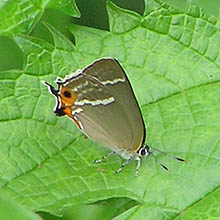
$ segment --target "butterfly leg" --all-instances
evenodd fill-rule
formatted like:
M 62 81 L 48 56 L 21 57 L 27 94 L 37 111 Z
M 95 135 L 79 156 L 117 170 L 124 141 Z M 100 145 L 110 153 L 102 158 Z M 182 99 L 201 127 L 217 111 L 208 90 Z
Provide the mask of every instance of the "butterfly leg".
M 120 173 L 125 166 L 133 159 L 133 156 L 130 157 L 123 163 L 119 169 L 114 172 L 119 173 Z
M 141 158 L 139 156 L 135 159 L 137 160 L 137 164 L 135 177 L 137 177 L 139 172 L 141 162 Z
M 101 163 L 105 160 L 106 160 L 107 157 L 115 153 L 116 152 L 112 151 L 110 152 L 105 155 L 100 159 L 98 159 L 94 160 L 94 163 Z

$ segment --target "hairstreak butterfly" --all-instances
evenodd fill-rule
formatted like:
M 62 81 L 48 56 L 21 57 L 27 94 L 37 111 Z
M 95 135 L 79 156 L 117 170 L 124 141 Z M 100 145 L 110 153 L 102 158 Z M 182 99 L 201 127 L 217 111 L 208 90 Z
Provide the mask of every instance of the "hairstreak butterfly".
M 50 83 L 44 82 L 48 87 L 49 91 L 56 97 L 57 102 L 54 111 L 57 116 L 62 116 L 66 115 L 72 119 L 81 131 L 95 141 L 100 143 L 110 148 L 112 151 L 96 162 L 100 162 L 106 158 L 109 154 L 118 153 L 126 160 L 116 172 L 120 172 L 124 166 L 128 164 L 133 159 L 137 160 L 136 177 L 138 173 L 140 165 L 141 157 L 147 156 L 152 153 L 149 146 L 145 144 L 146 131 L 142 115 L 133 91 L 128 79 L 123 69 L 117 60 L 112 58 L 103 58 L 94 62 L 82 70 L 79 70 L 72 74 L 67 76 L 63 80 L 57 78 L 56 83 L 58 87 L 56 90 Z M 182 158 L 173 157 L 178 160 L 184 161 Z M 164 165 L 159 162 L 162 167 L 167 169 Z M 162 152 L 156 149 L 155 150 Z

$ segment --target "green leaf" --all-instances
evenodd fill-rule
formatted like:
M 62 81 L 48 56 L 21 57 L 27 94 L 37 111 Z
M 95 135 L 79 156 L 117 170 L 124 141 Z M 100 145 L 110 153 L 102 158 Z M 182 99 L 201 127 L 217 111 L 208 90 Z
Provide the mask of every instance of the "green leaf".
M 47 25 L 54 38 L 54 46 L 39 39 L 23 36 L 16 37 L 16 41 L 25 54 L 25 65 L 22 71 L 9 71 L 0 73 L 1 86 L 0 101 L 1 112 L 0 121 L 1 158 L 0 169 L 0 192 L 7 192 L 17 201 L 35 211 L 46 211 L 58 215 L 62 214 L 64 208 L 71 205 L 85 204 L 124 197 L 137 202 L 127 210 L 119 209 L 115 219 L 190 219 L 205 215 L 208 220 L 219 216 L 217 208 L 220 200 L 218 191 L 220 180 L 219 168 L 220 126 L 220 57 L 219 53 L 220 43 L 219 20 L 206 14 L 202 9 L 190 4 L 186 13 L 177 10 L 158 0 L 147 0 L 144 17 L 119 8 L 111 3 L 106 4 L 110 19 L 111 32 L 75 25 L 70 28 L 77 42 L 75 46 L 52 27 Z M 54 99 L 40 82 L 44 80 L 52 83 L 58 76 L 62 77 L 89 64 L 99 57 L 116 57 L 126 71 L 142 110 L 147 132 L 146 143 L 171 155 L 183 158 L 187 161 L 182 163 L 164 155 L 157 155 L 158 159 L 169 168 L 168 172 L 162 169 L 152 156 L 143 160 L 138 178 L 134 178 L 136 165 L 135 160 L 118 175 L 113 172 L 120 167 L 123 159 L 116 155 L 111 157 L 103 164 L 94 164 L 93 160 L 102 157 L 107 151 L 96 143 L 84 138 L 72 121 L 65 117 L 58 118 L 52 113 L 55 103 Z M 214 200 L 213 206 L 207 204 Z
M 107 6 L 109 18 L 110 27 L 110 31 L 113 33 L 122 33 L 130 30 L 140 25 L 142 17 L 137 13 L 128 10 L 122 9 L 116 6 L 116 5 L 109 1 L 107 1 Z
M 67 220 L 73 219 L 76 220 L 88 219 L 92 220 L 103 219 L 101 220 L 113 219 L 114 217 L 119 215 L 119 213 L 122 213 L 131 208 L 137 205 L 137 202 L 134 201 L 127 198 L 113 198 L 102 201 L 99 201 L 95 203 L 87 205 L 77 205 L 70 208 L 65 211 L 64 214 L 63 218 Z
M 1 219 L 6 220 L 18 220 L 16 219 L 23 220 L 43 220 L 37 214 L 33 213 L 24 207 L 20 205 L 14 201 L 9 198 L 8 197 L 8 196 L 4 194 L 3 196 L 1 193 L 0 198 L 0 213 Z
M 17 34 L 29 34 L 33 28 L 42 16 L 46 8 L 53 8 L 58 9 L 67 14 L 71 16 L 77 17 L 81 16 L 74 0 L 59 0 L 58 4 L 57 1 L 53 0 L 32 1 L 24 0 L 15 1 L 11 0 L 5 0 L 0 3 L 0 21 L 1 19 L 0 28 L 0 35 L 13 36 Z

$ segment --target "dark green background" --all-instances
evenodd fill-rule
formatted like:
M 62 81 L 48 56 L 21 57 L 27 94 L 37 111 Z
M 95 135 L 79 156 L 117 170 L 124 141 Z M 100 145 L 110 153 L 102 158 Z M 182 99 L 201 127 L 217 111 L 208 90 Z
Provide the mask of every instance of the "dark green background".
M 64 14 L 63 12 L 53 9 L 46 9 L 44 14 L 41 19 L 39 23 L 36 25 L 31 34 L 33 36 L 41 38 L 49 42 L 53 42 L 52 37 L 47 29 L 42 22 L 48 22 L 54 26 L 63 33 L 70 39 L 74 42 L 74 38 L 73 37 L 68 30 L 68 26 L 73 23 L 94 27 L 100 29 L 109 30 L 107 13 L 105 4 L 106 0 L 78 0 L 76 2 L 79 9 L 81 13 L 81 18 L 73 18 Z M 4 36 L 0 36 L 0 71 L 4 70 L 13 69 L 22 69 L 23 65 L 23 56 L 22 52 L 15 43 L 14 41 L 9 38 Z M 143 15 L 144 7 L 144 0 L 138 0 L 134 1 L 132 0 L 114 0 L 112 1 L 120 7 L 135 11 Z M 218 16 L 218 8 L 220 8 L 220 0 L 198 0 L 194 2 L 201 7 L 207 12 L 215 16 Z M 187 0 L 183 0 L 179 1 L 175 0 L 164 0 L 164 1 L 177 8 L 184 11 L 187 5 Z

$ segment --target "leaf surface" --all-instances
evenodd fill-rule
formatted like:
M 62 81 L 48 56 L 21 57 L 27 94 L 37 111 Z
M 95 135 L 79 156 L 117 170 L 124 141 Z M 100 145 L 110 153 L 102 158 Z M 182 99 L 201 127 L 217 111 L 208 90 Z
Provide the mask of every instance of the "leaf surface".
M 17 34 L 29 34 L 33 28 L 42 16 L 46 8 L 51 8 L 58 9 L 63 12 L 71 16 L 77 17 L 81 16 L 74 0 L 59 0 L 59 3 L 53 0 L 32 1 L 26 0 L 12 1 L 14 0 L 5 0 L 0 3 L 0 35 L 13 36 Z
M 102 200 L 124 197 L 137 201 L 138 204 L 115 216 L 115 219 L 192 219 L 203 215 L 213 220 L 218 215 L 220 175 L 219 171 L 220 143 L 219 135 L 220 129 L 220 57 L 219 53 L 220 43 L 219 22 L 217 18 L 208 15 L 201 9 L 189 3 L 187 12 L 181 12 L 158 0 L 147 0 L 144 16 L 119 8 L 111 2 L 107 2 L 111 32 L 75 25 L 70 28 L 75 38 L 76 46 L 71 43 L 52 27 L 48 25 L 54 39 L 54 46 L 38 39 L 24 36 L 16 37 L 16 41 L 25 54 L 25 65 L 23 71 L 9 71 L 0 74 L 1 83 L 0 104 L 2 111 L 0 118 L 1 161 L 0 168 L 0 177 L 1 191 L 6 191 L 16 200 L 35 211 L 46 211 L 56 214 L 61 214 L 64 207 L 80 203 L 91 203 Z M 52 111 L 56 101 L 49 94 L 46 87 L 41 84 L 41 79 L 52 83 L 58 76 L 62 77 L 102 57 L 116 57 L 124 68 L 132 85 L 142 111 L 147 131 L 146 144 L 185 159 L 185 163 L 178 162 L 164 155 L 157 155 L 159 160 L 170 169 L 166 172 L 150 157 L 142 160 L 142 165 L 138 178 L 134 178 L 136 165 L 134 161 L 118 175 L 113 172 L 119 168 L 124 159 L 114 155 L 101 165 L 94 164 L 93 160 L 101 157 L 108 151 L 90 140 L 84 137 L 69 118 L 56 118 Z M 208 201 L 215 201 L 212 205 Z

